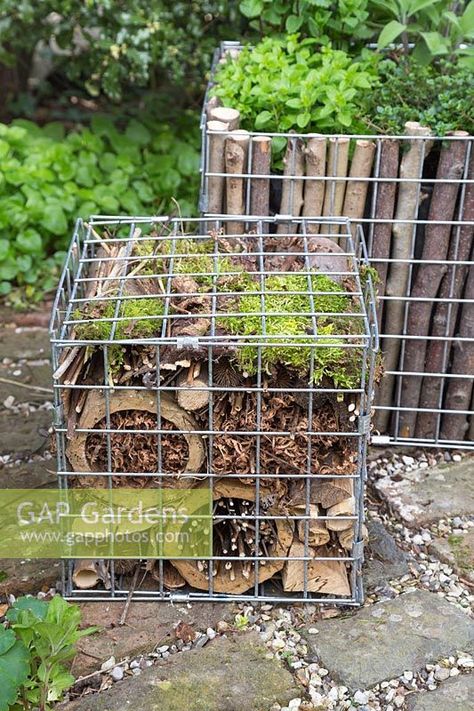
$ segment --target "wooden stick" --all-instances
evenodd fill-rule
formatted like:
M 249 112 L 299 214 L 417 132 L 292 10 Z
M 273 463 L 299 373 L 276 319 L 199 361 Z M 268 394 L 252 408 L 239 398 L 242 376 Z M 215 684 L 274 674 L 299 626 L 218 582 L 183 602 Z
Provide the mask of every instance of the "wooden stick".
M 218 121 L 224 123 L 228 125 L 228 130 L 233 131 L 239 128 L 240 120 L 240 112 L 237 110 L 232 108 L 219 106 L 213 108 L 209 111 L 208 116 L 209 120 Z
M 303 181 L 291 179 L 304 174 L 304 143 L 301 139 L 294 137 L 288 137 L 287 148 L 283 161 L 284 163 L 284 175 L 292 178 L 282 180 L 282 188 L 280 208 L 280 214 L 295 217 L 299 216 L 303 203 Z M 284 234 L 288 233 L 289 227 L 289 222 L 280 222 L 277 227 L 277 234 Z
M 256 136 L 252 138 L 252 158 L 251 171 L 252 175 L 269 175 L 271 168 L 271 138 L 266 136 Z M 269 178 L 259 178 L 251 180 L 250 187 L 251 191 L 250 196 L 250 215 L 269 215 L 270 206 L 270 182 Z
M 345 178 L 347 175 L 349 153 L 350 139 L 346 137 L 329 139 L 329 147 L 327 169 L 327 175 L 336 178 Z M 324 216 L 338 217 L 342 215 L 342 210 L 346 185 L 346 180 L 331 180 L 326 182 L 325 196 L 324 200 L 323 211 Z M 336 235 L 339 231 L 339 226 L 335 225 L 329 225 L 326 233 Z
M 359 218 L 363 218 L 369 182 L 366 180 L 371 176 L 375 147 L 375 142 L 364 140 L 357 140 L 351 164 L 349 175 L 350 178 L 361 178 L 361 180 L 352 180 L 347 183 L 342 211 L 342 215 L 355 221 Z M 353 237 L 355 235 L 356 227 L 354 225 L 351 229 Z
M 407 335 L 425 336 L 429 335 L 430 319 L 433 305 L 430 299 L 435 298 L 442 279 L 447 270 L 445 262 L 448 254 L 451 226 L 444 224 L 435 224 L 439 220 L 449 221 L 453 219 L 459 187 L 459 182 L 445 183 L 435 183 L 432 195 L 424 239 L 422 257 L 428 263 L 419 265 L 411 292 L 411 296 L 421 300 L 412 302 L 409 306 L 407 328 Z M 403 376 L 401 391 L 401 407 L 410 409 L 400 411 L 400 430 L 403 437 L 414 437 L 421 386 L 421 376 Z M 436 176 L 437 180 L 450 180 L 459 181 L 463 173 L 467 146 L 467 141 L 452 141 L 442 147 Z M 410 372 L 422 373 L 425 365 L 426 339 L 406 341 L 403 369 Z M 463 131 L 455 131 L 454 136 L 467 137 L 467 133 Z M 437 260 L 435 264 L 428 261 Z
M 125 624 L 129 609 L 137 584 L 141 566 L 137 565 L 134 573 L 123 611 L 119 620 L 119 626 L 123 626 Z
M 308 139 L 305 151 L 305 155 L 306 175 L 316 178 L 325 176 L 326 166 L 326 159 L 327 139 L 322 136 Z M 304 195 L 303 216 L 308 217 L 319 217 L 322 213 L 324 201 L 325 187 L 325 182 L 322 180 L 305 180 Z M 319 231 L 319 224 L 310 222 L 307 226 L 307 232 L 311 234 L 317 234 Z
M 454 334 L 458 313 L 462 305 L 455 301 L 445 301 L 449 299 L 461 299 L 468 270 L 468 266 L 458 265 L 449 265 L 443 278 L 438 296 L 441 301 L 435 304 L 431 335 L 451 338 Z M 456 260 L 465 261 L 469 259 L 474 236 L 474 226 L 466 224 L 459 227 L 453 227 L 451 234 L 448 261 Z M 449 361 L 452 341 L 430 340 L 427 345 L 425 364 L 425 372 L 446 372 Z M 437 409 L 440 402 L 442 383 L 441 378 L 424 376 L 420 398 L 420 409 Z M 420 411 L 417 418 L 416 437 L 424 438 L 433 438 L 436 433 L 438 414 Z M 474 221 L 474 184 L 467 184 L 465 191 L 462 218 L 465 222 Z M 451 435 L 448 439 L 462 439 L 464 433 L 463 424 L 457 437 L 455 423 L 462 421 L 462 416 L 457 415 L 451 420 L 447 414 L 448 429 Z M 471 156 L 468 179 L 474 179 L 474 152 Z M 466 386 L 465 382 L 461 381 L 458 386 Z
M 214 173 L 225 173 L 225 157 L 224 153 L 225 147 L 225 131 L 229 131 L 229 125 L 219 121 L 212 120 L 207 123 L 208 130 L 213 132 L 216 131 L 220 133 L 209 133 L 209 172 Z M 207 211 L 211 214 L 222 214 L 224 210 L 224 194 L 225 178 L 220 176 L 209 176 L 208 180 Z
M 402 156 L 400 167 L 400 178 L 417 178 L 421 183 L 424 161 L 431 149 L 432 142 L 424 140 L 410 140 L 406 151 Z M 400 182 L 394 220 L 415 220 L 418 211 L 419 182 Z M 392 258 L 399 260 L 409 260 L 412 255 L 415 226 L 409 222 L 396 221 L 393 226 L 392 235 Z M 386 295 L 393 297 L 403 297 L 407 294 L 410 266 L 407 262 L 394 262 L 391 266 L 387 280 Z M 385 309 L 386 314 L 384 332 L 398 336 L 402 333 L 404 320 L 405 302 L 397 299 L 387 301 Z M 397 338 L 387 338 L 382 341 L 385 370 L 396 370 L 398 365 L 401 341 Z M 392 404 L 395 376 L 387 374 L 383 377 L 380 388 L 378 405 L 388 406 Z M 430 128 L 422 126 L 417 122 L 406 122 L 405 127 L 405 134 L 424 137 L 431 135 Z M 375 427 L 381 432 L 387 431 L 390 418 L 390 410 L 378 410 L 375 417 Z
M 380 220 L 392 220 L 394 211 L 397 184 L 390 179 L 398 177 L 399 155 L 399 141 L 384 138 L 381 142 L 381 148 L 379 170 L 379 177 L 388 179 L 387 182 L 378 182 L 375 210 L 375 219 L 372 248 L 372 255 L 373 263 L 378 272 L 379 280 L 378 290 L 381 295 L 385 294 L 385 289 L 388 270 L 388 262 L 377 262 L 378 259 L 388 259 L 390 255 L 392 225 L 388 222 L 384 222 Z M 377 306 L 377 315 L 379 330 L 381 329 L 383 312 L 383 301 L 379 300 Z
M 225 144 L 225 161 L 226 171 L 229 175 L 226 179 L 226 214 L 231 215 L 245 215 L 245 179 L 240 177 L 232 177 L 232 174 L 240 174 L 246 172 L 247 164 L 247 156 L 249 140 L 249 135 L 247 131 L 235 131 L 230 135 L 228 135 Z M 227 232 L 231 234 L 242 234 L 244 231 L 244 222 L 227 222 Z

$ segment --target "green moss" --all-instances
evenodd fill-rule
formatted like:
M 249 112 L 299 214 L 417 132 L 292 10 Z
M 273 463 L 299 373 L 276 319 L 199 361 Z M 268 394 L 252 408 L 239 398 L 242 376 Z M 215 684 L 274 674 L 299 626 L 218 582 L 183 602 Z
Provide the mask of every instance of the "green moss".
M 471 551 L 464 541 L 464 537 L 461 535 L 457 535 L 451 534 L 448 538 L 448 542 L 456 563 L 456 565 L 460 571 L 467 573 L 474 570 Z
M 126 299 L 122 301 L 119 311 L 118 316 L 126 319 L 117 322 L 114 338 L 116 340 L 122 340 L 130 338 L 146 338 L 161 334 L 162 318 L 148 318 L 159 316 L 165 312 L 162 298 L 151 297 L 147 298 Z M 106 319 L 114 319 L 117 301 L 115 300 L 95 304 L 90 314 L 76 310 L 72 316 L 76 321 L 85 318 L 92 319 L 87 323 L 77 324 L 76 329 L 77 338 L 83 340 L 108 340 L 111 336 L 113 322 Z

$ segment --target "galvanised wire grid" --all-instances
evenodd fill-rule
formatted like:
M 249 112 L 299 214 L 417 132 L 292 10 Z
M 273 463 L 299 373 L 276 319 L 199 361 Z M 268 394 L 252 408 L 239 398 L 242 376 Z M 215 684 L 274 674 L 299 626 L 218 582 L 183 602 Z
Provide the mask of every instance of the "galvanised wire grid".
M 418 135 L 350 135 L 350 153 L 357 140 L 374 142 L 375 148 L 371 176 L 361 177 L 346 175 L 334 177 L 339 158 L 340 141 L 349 137 L 329 133 L 326 140 L 334 142 L 331 167 L 332 174 L 314 177 L 307 175 L 283 175 L 282 170 L 273 167 L 268 174 L 258 173 L 258 179 L 270 179 L 270 214 L 281 214 L 280 201 L 283 184 L 290 182 L 288 205 L 292 206 L 294 191 L 313 183 L 324 184 L 325 192 L 330 191 L 329 214 L 335 214 L 336 192 L 339 185 L 366 186 L 365 206 L 360 214 L 348 216 L 353 222 L 364 226 L 370 263 L 385 276 L 378 295 L 379 329 L 382 354 L 394 349 L 396 355 L 388 360 L 384 376 L 385 397 L 381 389 L 375 403 L 375 432 L 372 440 L 374 444 L 441 446 L 445 448 L 474 448 L 474 398 L 472 362 L 473 336 L 463 334 L 460 325 L 474 302 L 468 280 L 474 261 L 471 250 L 463 250 L 462 243 L 467 244 L 466 234 L 474 230 L 473 208 L 473 137 L 457 135 L 442 136 Z M 202 215 L 212 215 L 208 208 L 209 182 L 214 178 L 244 179 L 245 215 L 251 214 L 252 190 L 256 182 L 251 170 L 255 137 L 266 136 L 278 141 L 307 141 L 320 135 L 309 133 L 279 133 L 250 131 L 245 171 L 239 173 L 213 172 L 210 168 L 210 139 L 216 132 L 208 129 L 206 109 L 216 68 L 226 55 L 238 53 L 242 47 L 238 42 L 223 42 L 214 55 L 211 78 L 206 95 L 201 120 L 202 137 L 200 210 Z M 448 286 L 439 295 L 427 297 L 413 293 L 417 274 L 421 268 L 439 264 L 439 260 L 422 257 L 426 229 L 445 226 L 451 231 L 449 254 L 442 261 L 447 273 Z M 381 161 L 384 144 L 399 141 L 400 159 L 415 143 L 420 146 L 418 165 L 413 176 L 397 174 L 389 177 L 383 174 Z M 442 147 L 461 141 L 466 146 L 460 173 L 442 179 L 436 178 L 436 160 Z M 381 192 L 393 185 L 394 194 L 399 195 L 401 187 L 413 186 L 413 207 L 403 218 L 394 211 L 387 216 L 380 216 Z M 459 188 L 454 212 L 434 219 L 429 210 L 431 196 L 436 186 L 451 184 Z M 416 303 L 431 304 L 431 333 L 420 335 L 409 328 L 410 311 Z M 424 367 L 412 370 L 407 352 L 414 342 L 437 351 L 436 368 L 431 367 L 428 353 Z M 402 258 L 394 250 L 395 234 L 400 228 L 405 229 L 409 244 Z M 380 238 L 383 225 L 392 227 L 392 248 L 387 252 L 382 252 Z M 406 406 L 404 392 L 413 388 L 424 388 L 417 406 Z M 398 289 L 390 288 L 390 275 L 405 268 L 406 273 Z M 461 405 L 457 404 L 455 391 L 463 388 L 473 394 Z M 399 309 L 399 325 L 395 331 L 389 323 L 387 313 Z M 426 423 L 414 431 L 405 422 L 413 414 Z M 466 422 L 455 429 L 458 433 L 455 437 L 446 422 L 457 418 Z M 465 353 L 465 358 L 452 367 L 456 351 Z M 232 131 L 219 131 L 220 136 L 228 136 Z M 437 315 L 445 307 L 442 317 Z
M 246 233 L 238 234 L 231 228 L 239 219 L 211 219 L 181 219 L 93 216 L 88 223 L 77 222 L 54 305 L 50 329 L 53 355 L 58 472 L 60 487 L 208 487 L 214 500 L 212 557 L 149 561 L 133 595 L 142 600 L 224 600 L 309 601 L 355 605 L 362 603 L 363 496 L 378 334 L 373 287 L 361 228 L 354 229 L 346 219 L 319 219 L 317 238 L 310 231 L 314 221 L 285 219 L 286 235 L 274 235 L 281 221 L 275 218 L 249 218 Z M 124 598 L 131 591 L 131 571 L 138 561 L 102 561 L 100 581 L 94 589 L 77 589 L 73 560 L 64 565 L 64 594 L 77 599 Z M 322 247 L 325 235 L 337 227 L 341 244 L 334 264 Z M 204 401 L 184 413 L 180 403 L 199 394 Z M 340 370 L 331 378 L 325 370 L 336 361 Z M 143 312 L 130 313 L 139 303 Z

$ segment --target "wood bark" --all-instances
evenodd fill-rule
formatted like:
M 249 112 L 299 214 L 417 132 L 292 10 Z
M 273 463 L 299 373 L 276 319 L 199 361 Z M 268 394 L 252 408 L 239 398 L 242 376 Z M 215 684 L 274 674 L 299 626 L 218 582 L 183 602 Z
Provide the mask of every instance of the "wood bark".
M 188 412 L 193 412 L 198 410 L 207 405 L 209 401 L 208 378 L 208 372 L 206 367 L 199 363 L 191 364 L 190 369 L 181 371 L 177 379 L 177 387 L 186 389 L 177 390 L 177 399 L 178 405 Z
M 241 174 L 247 172 L 247 159 L 249 139 L 248 131 L 234 131 L 232 134 L 228 135 L 225 144 L 225 163 L 227 176 L 226 181 L 226 214 L 231 215 L 245 215 L 245 178 L 239 177 L 233 177 L 234 174 Z M 244 222 L 227 222 L 227 233 L 238 235 L 244 232 Z
M 287 148 L 284 159 L 284 171 L 283 175 L 291 178 L 282 180 L 282 188 L 280 208 L 280 214 L 295 217 L 299 216 L 303 203 L 303 180 L 290 179 L 304 175 L 304 143 L 301 139 L 294 137 L 288 137 Z M 288 233 L 289 227 L 289 222 L 279 222 L 277 229 L 277 234 L 284 234 Z
M 251 171 L 252 175 L 269 175 L 271 168 L 271 138 L 267 136 L 254 136 L 252 139 L 252 152 Z M 252 178 L 250 185 L 250 214 L 268 216 L 270 209 L 270 178 Z
M 474 301 L 474 269 L 471 267 L 468 273 L 464 295 L 465 302 L 462 306 L 459 330 L 459 337 L 465 339 L 472 339 L 468 341 L 454 341 L 453 346 L 453 356 L 451 370 L 452 375 L 461 374 L 472 375 L 474 371 L 474 303 L 468 303 L 467 299 Z M 449 410 L 469 410 L 473 391 L 473 380 L 462 378 L 449 378 L 444 407 Z M 469 427 L 468 415 L 463 414 L 457 414 L 453 413 L 443 415 L 441 435 L 443 439 L 454 440 L 463 440 Z M 474 253 L 470 258 L 474 258 Z
M 436 297 L 443 277 L 448 269 L 445 263 L 448 254 L 450 233 L 450 225 L 434 223 L 438 220 L 453 220 L 459 187 L 459 183 L 436 183 L 433 190 L 423 244 L 422 259 L 429 263 L 419 265 L 411 292 L 411 296 L 421 300 L 411 302 L 408 312 L 407 334 L 421 337 L 429 335 L 431 313 L 433 308 L 431 299 Z M 413 437 L 415 433 L 416 420 L 421 388 L 421 376 L 403 376 L 401 391 L 401 406 L 408 409 L 400 412 L 400 432 L 403 437 Z M 448 143 L 441 150 L 436 176 L 437 180 L 459 180 L 463 175 L 467 145 L 467 141 L 453 141 Z M 426 339 L 406 341 L 403 370 L 422 373 L 425 367 Z M 456 132 L 455 135 L 468 137 L 466 132 Z M 428 260 L 438 260 L 434 265 Z
M 378 293 L 384 296 L 388 270 L 388 262 L 377 262 L 378 259 L 388 259 L 390 255 L 392 224 L 383 222 L 380 220 L 392 220 L 394 213 L 397 184 L 389 179 L 398 178 L 399 156 L 399 142 L 395 140 L 385 139 L 381 142 L 379 173 L 380 178 L 388 179 L 387 182 L 378 182 L 374 217 L 375 221 L 372 248 L 372 262 L 377 270 L 379 278 Z M 377 316 L 379 329 L 381 331 L 384 302 L 379 300 L 377 306 Z
M 325 195 L 323 209 L 323 215 L 329 217 L 341 217 L 346 187 L 346 182 L 349 154 L 350 139 L 346 137 L 341 138 L 330 138 L 326 175 L 336 178 L 343 178 L 340 180 L 330 180 L 326 181 Z M 329 225 L 324 231 L 330 235 L 337 235 L 339 232 L 339 225 Z
M 239 128 L 240 120 L 240 112 L 236 109 L 231 108 L 227 107 L 217 106 L 218 107 L 211 108 L 208 114 L 209 120 L 213 120 L 218 121 L 224 123 L 228 125 L 228 130 L 232 131 Z
M 225 132 L 229 130 L 228 124 L 218 121 L 212 120 L 207 123 L 207 129 L 212 132 L 208 134 L 209 140 L 209 172 L 214 173 L 225 173 Z M 211 214 L 222 214 L 225 208 L 224 203 L 224 194 L 225 178 L 220 176 L 209 176 L 208 179 L 207 189 L 208 193 L 207 198 L 207 211 Z
M 424 161 L 431 148 L 431 143 L 422 138 L 431 135 L 430 129 L 421 125 L 417 122 L 406 122 L 405 127 L 405 134 L 411 136 L 419 136 L 420 140 L 409 140 L 407 150 L 402 156 L 399 175 L 401 179 L 418 179 L 420 182 L 400 182 L 392 234 L 392 258 L 400 260 L 410 260 L 414 247 L 414 224 L 403 221 L 416 219 L 418 210 L 420 184 L 422 177 Z M 395 299 L 386 302 L 384 334 L 395 336 L 395 338 L 385 337 L 382 342 L 382 349 L 384 356 L 384 366 L 386 371 L 396 371 L 399 362 L 400 344 L 399 337 L 403 330 L 405 302 L 395 298 L 407 295 L 410 266 L 407 262 L 393 262 L 389 271 L 385 293 Z M 384 407 L 391 406 L 395 382 L 395 375 L 385 374 L 380 385 L 378 405 Z M 378 410 L 375 417 L 375 428 L 381 432 L 387 432 L 391 416 L 391 410 Z
M 350 596 L 350 586 L 345 565 L 342 561 L 312 560 L 307 562 L 307 591 L 340 596 Z M 304 590 L 305 572 L 305 561 L 299 560 L 291 560 L 292 558 L 305 556 L 305 545 L 295 539 L 288 553 L 288 560 L 282 572 L 283 590 L 290 592 L 300 591 Z M 309 553 L 312 557 L 319 556 L 325 557 L 331 555 L 326 547 L 310 548 Z
M 308 139 L 306 146 L 305 153 L 306 176 L 309 176 L 315 179 L 305 181 L 304 194 L 303 216 L 308 217 L 319 217 L 322 213 L 324 201 L 325 187 L 325 181 L 316 178 L 325 176 L 326 166 L 327 139 L 323 136 Z M 307 223 L 307 232 L 311 234 L 317 234 L 319 231 L 319 221 Z
M 375 150 L 375 144 L 373 141 L 361 140 L 357 140 L 351 164 L 349 175 L 350 178 L 361 178 L 361 180 L 354 180 L 348 181 L 345 194 L 342 212 L 343 216 L 357 223 L 357 218 L 363 218 L 369 183 L 367 180 L 371 175 Z M 355 235 L 356 227 L 355 224 L 351 229 L 353 237 Z
M 206 115 L 208 120 L 212 120 L 211 117 L 212 111 L 216 108 L 220 106 L 221 106 L 221 102 L 219 98 L 216 96 L 212 96 L 207 103 L 205 111 L 206 111 Z
M 458 302 L 445 300 L 461 298 L 469 266 L 450 264 L 442 281 L 438 296 L 442 301 L 435 304 L 431 336 L 453 337 L 460 306 Z M 460 227 L 452 227 L 448 256 L 448 262 L 453 260 L 464 261 L 469 260 L 474 234 L 474 226 L 466 224 Z M 452 341 L 434 340 L 428 342 L 425 363 L 425 371 L 445 373 L 450 359 Z M 442 384 L 442 378 L 425 376 L 423 380 L 419 406 L 423 409 L 438 408 L 440 404 Z M 438 418 L 437 414 L 426 412 L 420 412 L 417 417 L 416 436 L 425 439 L 433 438 L 436 434 Z M 463 208 L 460 218 L 465 221 L 474 221 L 474 184 L 466 184 Z M 474 177 L 474 152 L 471 156 L 468 177 L 471 181 Z M 461 416 L 456 416 L 449 428 L 453 434 L 452 425 Z M 468 387 L 468 383 L 464 382 L 459 384 Z M 449 439 L 459 439 L 453 436 Z

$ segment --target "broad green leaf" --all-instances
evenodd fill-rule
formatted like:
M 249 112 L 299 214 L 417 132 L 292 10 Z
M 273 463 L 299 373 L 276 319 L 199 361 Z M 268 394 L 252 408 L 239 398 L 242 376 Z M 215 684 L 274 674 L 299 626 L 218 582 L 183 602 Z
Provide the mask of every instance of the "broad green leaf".
M 66 234 L 68 225 L 66 217 L 62 207 L 58 204 L 47 203 L 45 207 L 46 210 L 40 224 L 53 234 L 62 236 Z
M 0 626 L 0 656 L 6 653 L 16 642 L 16 637 L 14 632 L 10 629 L 6 629 L 2 626 Z
M 239 5 L 239 9 L 244 16 L 248 18 L 253 18 L 257 17 L 262 13 L 263 7 L 263 0 L 242 0 Z
M 65 135 L 65 131 L 64 124 L 60 122 L 51 122 L 43 127 L 43 134 L 52 139 L 59 141 L 63 139 Z
M 25 253 L 40 253 L 43 248 L 43 244 L 41 236 L 37 231 L 32 228 L 29 228 L 18 234 L 15 241 L 18 248 Z
M 6 281 L 1 281 L 0 284 L 0 295 L 4 296 L 10 293 L 12 289 L 12 286 L 10 282 Z
M 285 24 L 287 32 L 291 34 L 296 32 L 300 29 L 303 22 L 303 16 L 289 15 L 286 20 Z
M 474 37 L 474 0 L 471 0 L 466 7 L 463 13 L 459 19 L 459 24 L 463 32 L 465 37 L 472 38 Z
M 378 40 L 377 45 L 378 49 L 382 49 L 394 42 L 395 39 L 403 32 L 407 29 L 407 26 L 395 20 L 393 20 L 386 25 L 380 34 Z
M 439 55 L 448 53 L 447 40 L 440 33 L 436 32 L 421 32 L 420 34 L 427 46 L 429 50 L 432 55 Z
M 309 112 L 306 112 L 298 114 L 296 121 L 299 128 L 305 128 L 309 123 L 311 119 L 311 115 Z
M 16 701 L 20 687 L 24 684 L 28 676 L 30 669 L 30 659 L 28 651 L 21 641 L 17 640 L 13 631 L 0 626 L 0 651 L 0 668 L 0 711 L 7 711 Z
M 4 260 L 6 257 L 9 251 L 9 241 L 5 239 L 0 239 L 0 261 Z
M 126 138 L 134 143 L 141 145 L 147 145 L 151 139 L 151 135 L 148 129 L 141 123 L 134 119 L 129 122 L 125 134 Z
M 18 620 L 18 614 L 22 611 L 28 610 L 39 619 L 44 619 L 46 616 L 48 608 L 48 604 L 44 601 L 30 596 L 22 596 L 15 601 L 14 605 L 10 608 L 6 614 L 6 619 L 13 624 Z
M 413 16 L 414 14 L 427 7 L 435 5 L 436 0 L 410 0 L 407 4 L 408 8 L 407 15 L 409 17 Z
M 258 131 L 266 128 L 269 124 L 272 119 L 272 115 L 269 111 L 265 110 L 257 115 L 255 119 L 255 129 Z

